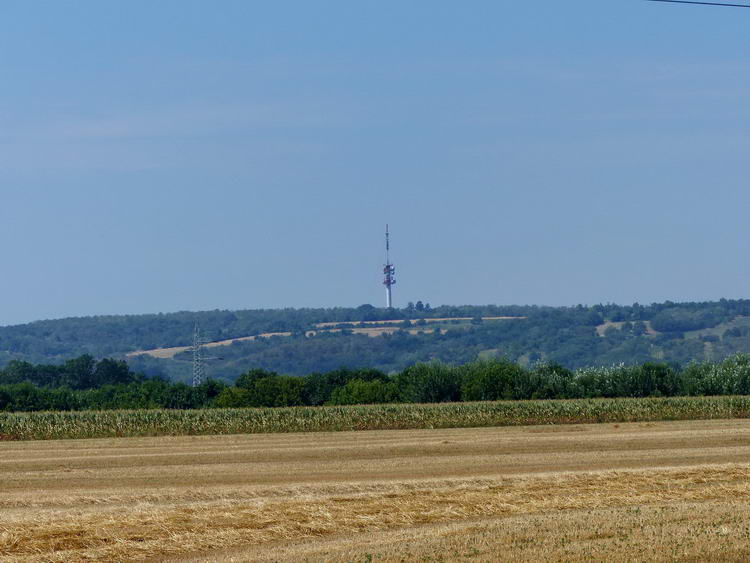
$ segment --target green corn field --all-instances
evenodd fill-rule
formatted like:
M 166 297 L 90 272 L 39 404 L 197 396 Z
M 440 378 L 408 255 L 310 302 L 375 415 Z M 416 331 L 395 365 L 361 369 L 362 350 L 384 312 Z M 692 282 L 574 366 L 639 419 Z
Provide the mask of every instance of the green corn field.
M 33 440 L 120 437 L 338 431 L 399 429 L 415 429 L 621 422 L 746 418 L 750 412 L 750 396 L 731 397 L 702 397 L 511 401 L 463 403 L 373 405 L 358 406 L 177 410 L 132 410 L 14 413 L 0 413 L 0 440 Z

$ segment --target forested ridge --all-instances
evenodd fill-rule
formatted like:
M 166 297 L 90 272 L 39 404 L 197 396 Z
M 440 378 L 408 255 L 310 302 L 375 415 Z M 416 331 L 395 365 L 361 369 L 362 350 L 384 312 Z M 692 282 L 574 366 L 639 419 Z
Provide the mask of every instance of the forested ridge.
M 0 327 L 0 367 L 14 360 L 56 365 L 85 354 L 98 358 L 126 359 L 133 371 L 184 381 L 189 380 L 190 366 L 188 354 L 178 355 L 173 359 L 160 359 L 147 356 L 127 356 L 139 350 L 189 345 L 196 322 L 206 340 L 215 341 L 275 332 L 287 332 L 291 335 L 263 338 L 211 349 L 215 359 L 208 364 L 209 376 L 232 383 L 241 373 L 258 368 L 294 376 L 343 368 L 374 368 L 391 374 L 416 363 L 437 360 L 454 365 L 482 359 L 502 358 L 530 367 L 539 362 L 557 363 L 571 369 L 587 366 L 607 366 L 621 363 L 719 361 L 738 352 L 750 352 L 750 300 L 722 300 L 714 302 L 576 306 L 570 307 L 520 306 L 430 306 L 419 302 L 400 309 L 386 309 L 365 305 L 354 308 L 219 311 L 71 318 Z M 412 328 L 374 337 L 352 332 L 353 323 L 410 319 Z M 335 323 L 340 332 L 316 331 L 318 323 Z M 515 320 L 482 321 L 483 317 L 519 317 Z M 441 318 L 458 318 L 470 320 L 430 322 Z

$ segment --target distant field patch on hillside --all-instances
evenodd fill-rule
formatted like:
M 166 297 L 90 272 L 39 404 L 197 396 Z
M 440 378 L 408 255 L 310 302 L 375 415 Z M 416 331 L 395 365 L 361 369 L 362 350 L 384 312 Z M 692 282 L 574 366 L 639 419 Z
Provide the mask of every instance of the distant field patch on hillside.
M 292 332 L 269 332 L 251 336 L 241 337 L 205 343 L 202 347 L 209 348 L 227 346 L 240 342 L 253 341 L 259 338 L 284 337 L 291 336 Z M 133 357 L 141 355 L 148 355 L 156 358 L 167 359 L 171 359 L 178 354 L 191 350 L 192 346 L 179 346 L 177 347 L 160 348 L 149 350 L 141 350 L 128 353 L 126 357 Z
M 352 326 L 371 325 L 386 325 L 401 324 L 408 322 L 413 325 L 416 325 L 423 321 L 428 324 L 432 323 L 453 322 L 469 322 L 473 320 L 473 317 L 445 317 L 441 318 L 426 318 L 406 321 L 402 320 L 363 321 L 347 322 L 330 322 L 316 323 L 315 328 L 328 328 L 346 325 Z M 519 320 L 527 318 L 523 316 L 486 316 L 481 317 L 482 321 L 511 320 Z
M 597 326 L 596 329 L 597 334 L 601 337 L 605 336 L 606 331 L 610 328 L 614 328 L 618 330 L 621 330 L 625 324 L 626 324 L 630 321 L 626 321 L 618 322 L 608 321 Z M 652 326 L 651 321 L 643 321 L 646 328 L 646 334 L 653 336 L 659 334 Z M 629 322 L 632 324 L 632 321 Z
M 309 330 L 304 333 L 309 337 L 324 333 L 337 333 L 346 330 L 354 334 L 361 334 L 371 337 L 375 337 L 396 332 L 402 330 L 412 335 L 423 333 L 429 334 L 435 332 L 435 328 L 420 328 L 422 324 L 436 324 L 440 323 L 455 324 L 468 324 L 475 319 L 471 317 L 447 317 L 443 318 L 431 318 L 415 320 L 399 320 L 315 323 L 316 330 Z M 227 339 L 215 341 L 204 344 L 207 348 L 227 346 L 237 343 L 252 341 L 262 338 L 281 337 L 290 337 L 293 333 L 289 331 L 282 332 L 268 332 L 255 335 Z M 176 355 L 190 350 L 191 346 L 172 347 L 133 351 L 127 354 L 128 358 L 145 355 L 161 359 L 173 359 Z M 493 316 L 481 317 L 482 322 L 488 322 L 506 320 L 521 320 L 527 317 Z M 407 324 L 415 328 L 403 328 Z
M 720 324 L 714 327 L 685 332 L 685 338 L 702 338 L 707 336 L 722 337 L 726 331 L 736 329 L 742 333 L 750 331 L 750 316 L 739 316 L 731 320 Z

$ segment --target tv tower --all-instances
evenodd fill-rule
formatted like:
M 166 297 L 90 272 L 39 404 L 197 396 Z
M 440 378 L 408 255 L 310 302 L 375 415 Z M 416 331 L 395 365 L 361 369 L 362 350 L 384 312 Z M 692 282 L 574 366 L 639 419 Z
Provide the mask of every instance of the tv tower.
M 395 266 L 390 262 L 389 253 L 389 229 L 387 224 L 385 236 L 386 238 L 386 263 L 383 270 L 384 278 L 383 284 L 386 286 L 386 304 L 387 308 L 392 308 L 392 286 L 396 283 L 395 276 Z

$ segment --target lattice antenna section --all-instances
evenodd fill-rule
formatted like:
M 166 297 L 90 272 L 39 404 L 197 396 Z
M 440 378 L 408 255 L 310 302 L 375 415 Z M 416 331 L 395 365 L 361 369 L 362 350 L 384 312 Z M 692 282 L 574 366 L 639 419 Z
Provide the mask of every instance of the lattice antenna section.
M 385 234 L 386 240 L 386 263 L 383 270 L 384 278 L 383 284 L 386 286 L 386 308 L 392 308 L 392 286 L 396 284 L 395 273 L 395 266 L 390 261 L 389 250 L 390 252 L 389 229 L 388 225 L 386 225 L 386 230 Z

